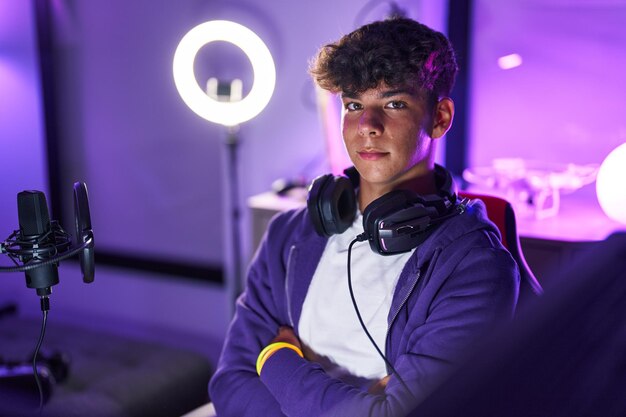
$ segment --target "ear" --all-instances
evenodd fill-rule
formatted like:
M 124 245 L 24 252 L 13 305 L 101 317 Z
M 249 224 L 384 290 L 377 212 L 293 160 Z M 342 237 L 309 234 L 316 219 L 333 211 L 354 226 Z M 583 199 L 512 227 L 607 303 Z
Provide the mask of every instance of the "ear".
M 454 102 L 449 97 L 445 97 L 436 102 L 433 112 L 433 122 L 431 136 L 433 139 L 442 138 L 449 129 L 451 127 L 454 115 Z

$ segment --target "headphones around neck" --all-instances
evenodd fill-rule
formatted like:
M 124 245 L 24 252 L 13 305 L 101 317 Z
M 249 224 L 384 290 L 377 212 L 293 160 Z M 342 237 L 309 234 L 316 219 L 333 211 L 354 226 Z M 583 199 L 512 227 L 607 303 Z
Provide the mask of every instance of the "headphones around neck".
M 363 212 L 364 239 L 368 240 L 373 251 L 382 255 L 391 255 L 409 251 L 421 244 L 442 221 L 461 212 L 455 210 L 457 197 L 455 184 L 449 171 L 436 163 L 435 168 L 435 181 L 439 194 L 423 195 L 407 190 L 394 190 L 371 202 Z M 352 166 L 344 171 L 345 176 L 323 175 L 315 179 L 310 186 L 307 201 L 308 213 L 317 233 L 322 236 L 329 236 L 342 233 L 352 225 L 357 215 L 357 197 L 356 193 L 359 183 L 359 174 Z

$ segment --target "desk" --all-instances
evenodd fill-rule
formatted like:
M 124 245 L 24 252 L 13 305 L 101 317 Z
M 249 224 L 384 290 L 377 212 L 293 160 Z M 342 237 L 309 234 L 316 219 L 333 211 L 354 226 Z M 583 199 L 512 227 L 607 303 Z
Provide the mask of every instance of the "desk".
M 559 214 L 541 220 L 518 218 L 518 231 L 523 251 L 529 265 L 537 276 L 545 278 L 553 275 L 562 269 L 583 252 L 587 250 L 597 242 L 605 240 L 608 236 L 616 232 L 626 230 L 626 226 L 612 220 L 606 216 L 595 199 L 573 194 L 562 198 Z
M 562 197 L 560 212 L 555 216 L 539 220 L 526 218 L 517 218 L 518 233 L 525 257 L 529 265 L 542 284 L 577 256 L 596 242 L 601 241 L 616 231 L 626 230 L 626 226 L 611 220 L 603 213 L 596 200 L 588 197 L 581 197 L 573 194 Z M 296 189 L 286 196 L 279 196 L 271 191 L 253 196 L 248 199 L 248 206 L 251 211 L 251 228 L 252 248 L 257 247 L 271 217 L 279 212 L 304 206 L 306 202 L 306 189 Z

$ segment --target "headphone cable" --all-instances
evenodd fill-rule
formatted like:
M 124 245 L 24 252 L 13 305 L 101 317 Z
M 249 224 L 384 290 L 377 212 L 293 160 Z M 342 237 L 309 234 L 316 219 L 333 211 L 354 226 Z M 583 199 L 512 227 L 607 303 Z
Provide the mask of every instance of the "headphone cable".
M 378 346 L 368 330 L 363 320 L 354 295 L 351 276 L 351 253 L 353 245 L 358 242 L 367 240 L 366 234 L 364 233 L 359 235 L 349 244 L 348 251 L 347 265 L 348 285 L 351 300 L 360 324 L 366 335 L 378 353 L 392 373 L 397 376 L 398 379 L 409 394 L 411 392 L 405 382 Z

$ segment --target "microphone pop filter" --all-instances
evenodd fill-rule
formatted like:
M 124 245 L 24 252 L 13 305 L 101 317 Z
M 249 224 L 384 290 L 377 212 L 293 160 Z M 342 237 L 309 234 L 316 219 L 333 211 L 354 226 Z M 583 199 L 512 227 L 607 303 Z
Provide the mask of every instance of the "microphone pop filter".
M 84 283 L 90 283 L 94 281 L 95 268 L 93 234 L 91 222 L 87 190 L 86 185 L 81 182 L 74 182 L 74 208 L 76 235 L 76 244 L 81 245 L 91 241 L 87 246 L 79 255 L 80 264 Z

